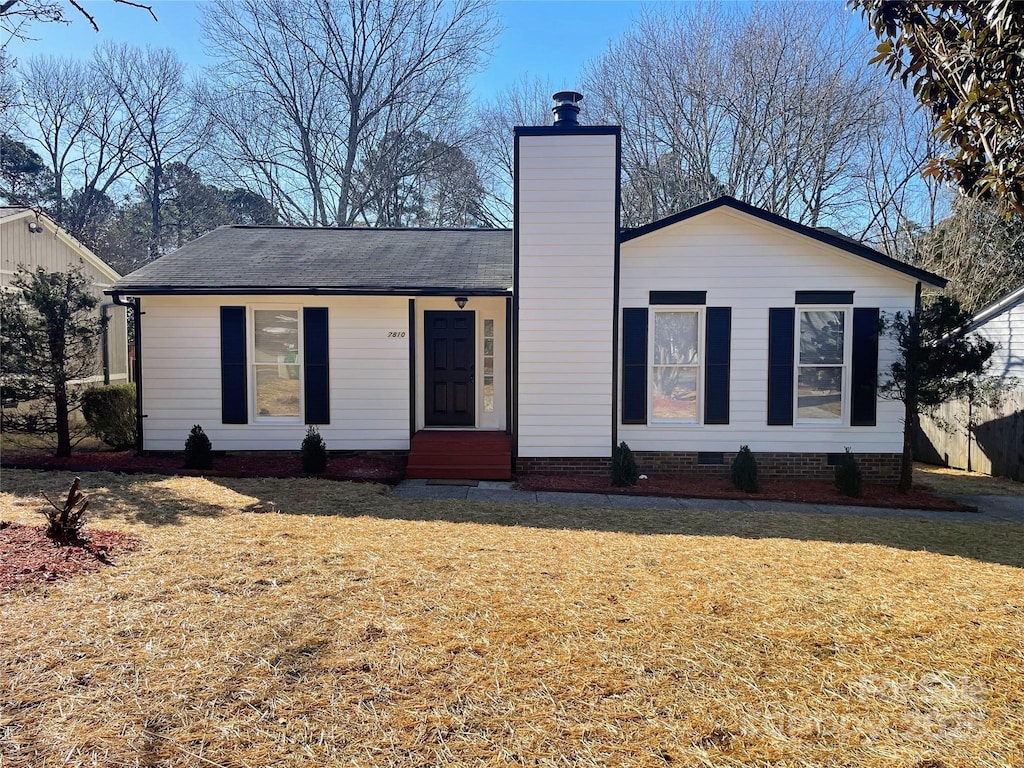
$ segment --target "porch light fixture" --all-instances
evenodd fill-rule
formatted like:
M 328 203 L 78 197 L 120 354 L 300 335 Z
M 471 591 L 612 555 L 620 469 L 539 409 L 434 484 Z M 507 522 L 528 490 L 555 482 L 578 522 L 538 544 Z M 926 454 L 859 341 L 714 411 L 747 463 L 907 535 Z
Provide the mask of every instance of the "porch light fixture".
M 454 299 L 456 304 L 460 310 L 464 308 L 468 302 L 468 298 L 461 296 Z

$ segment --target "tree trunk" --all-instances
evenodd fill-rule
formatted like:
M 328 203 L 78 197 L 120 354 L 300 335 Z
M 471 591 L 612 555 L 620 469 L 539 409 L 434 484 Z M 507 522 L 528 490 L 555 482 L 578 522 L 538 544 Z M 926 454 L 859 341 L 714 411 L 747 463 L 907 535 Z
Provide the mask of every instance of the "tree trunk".
M 61 383 L 56 386 L 54 394 L 56 432 L 57 436 L 57 443 L 56 456 L 61 457 L 70 456 L 71 452 L 68 399 L 66 385 Z
M 152 261 L 159 257 L 160 252 L 161 219 L 160 200 L 161 202 L 160 186 L 162 182 L 162 165 L 158 162 L 152 167 L 152 177 L 153 185 L 151 201 L 151 227 L 149 251 L 149 260 Z
M 911 489 L 913 478 L 913 443 L 918 421 L 917 404 L 908 397 L 905 407 L 903 445 L 900 469 L 900 475 L 897 487 L 898 493 L 908 493 Z

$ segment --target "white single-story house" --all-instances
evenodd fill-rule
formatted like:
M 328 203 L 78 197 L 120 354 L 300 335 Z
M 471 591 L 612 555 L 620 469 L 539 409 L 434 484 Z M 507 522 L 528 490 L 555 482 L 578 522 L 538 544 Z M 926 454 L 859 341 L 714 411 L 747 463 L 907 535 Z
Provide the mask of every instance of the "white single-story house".
M 809 228 L 726 196 L 636 229 L 620 228 L 620 127 L 578 125 L 578 94 L 557 94 L 554 126 L 516 128 L 513 230 L 410 230 L 224 226 L 119 280 L 111 294 L 137 307 L 144 450 L 180 450 L 192 425 L 201 424 L 218 450 L 297 450 L 309 424 L 317 425 L 331 450 L 409 454 L 409 476 L 501 478 L 513 471 L 608 472 L 613 447 L 623 440 L 633 449 L 641 470 L 723 474 L 740 445 L 750 446 L 765 477 L 830 477 L 834 458 L 850 447 L 868 477 L 895 479 L 902 445 L 901 404 L 878 397 L 877 377 L 893 358 L 893 345 L 878 337 L 878 313 L 912 310 L 923 284 L 942 288 L 946 281 L 828 230 Z
M 77 266 L 91 282 L 91 291 L 101 301 L 96 313 L 108 318 L 105 335 L 102 341 L 97 374 L 83 383 L 97 384 L 126 383 L 129 379 L 129 370 L 126 313 L 125 308 L 115 305 L 103 294 L 121 277 L 118 273 L 48 216 L 31 208 L 11 206 L 0 206 L 0 290 L 7 289 L 19 268 L 32 272 L 41 267 L 49 272 L 63 272 Z
M 968 325 L 966 331 L 992 342 L 997 345 L 990 359 L 989 375 L 1015 381 L 1017 388 L 1024 388 L 1024 285 L 997 300 L 977 313 Z

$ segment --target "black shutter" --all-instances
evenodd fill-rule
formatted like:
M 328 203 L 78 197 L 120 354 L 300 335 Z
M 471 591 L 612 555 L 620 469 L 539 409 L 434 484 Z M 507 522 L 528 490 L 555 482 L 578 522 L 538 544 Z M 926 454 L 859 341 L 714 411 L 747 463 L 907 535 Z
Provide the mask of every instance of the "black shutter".
M 647 390 L 647 359 L 648 309 L 624 309 L 622 329 L 623 346 L 622 403 L 622 422 L 628 424 L 645 424 L 647 420 L 646 394 Z
M 705 403 L 704 424 L 729 424 L 731 320 L 731 307 L 709 307 L 706 311 L 706 340 Z
M 305 424 L 330 424 L 328 353 L 328 312 L 326 308 L 304 308 L 303 313 L 303 335 L 304 339 L 303 360 L 305 407 Z
M 793 403 L 795 308 L 773 308 L 769 310 L 768 344 L 769 348 L 768 373 L 768 415 L 767 424 L 772 425 L 793 425 Z
M 853 340 L 851 381 L 852 387 L 851 410 L 851 426 L 875 426 L 877 394 L 879 308 L 859 308 L 854 310 L 853 319 Z
M 246 308 L 242 306 L 221 306 L 220 311 L 222 407 L 222 423 L 227 424 L 247 424 L 248 404 L 246 373 Z

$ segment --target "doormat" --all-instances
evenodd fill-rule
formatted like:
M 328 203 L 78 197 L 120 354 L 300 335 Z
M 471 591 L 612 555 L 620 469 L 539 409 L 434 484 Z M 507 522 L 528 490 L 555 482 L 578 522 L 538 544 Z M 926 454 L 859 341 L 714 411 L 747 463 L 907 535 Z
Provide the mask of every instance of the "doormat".
M 426 481 L 428 486 L 453 486 L 474 487 L 478 487 L 479 481 L 475 480 L 453 479 L 434 479 Z

